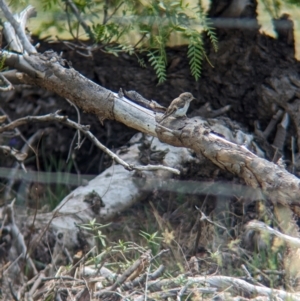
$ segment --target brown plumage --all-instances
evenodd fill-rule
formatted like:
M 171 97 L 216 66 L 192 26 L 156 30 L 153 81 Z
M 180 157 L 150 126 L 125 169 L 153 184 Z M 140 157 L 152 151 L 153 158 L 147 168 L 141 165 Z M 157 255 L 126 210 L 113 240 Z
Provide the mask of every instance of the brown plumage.
M 166 118 L 172 115 L 174 117 L 181 117 L 186 116 L 186 113 L 189 107 L 191 101 L 195 99 L 193 95 L 191 93 L 187 92 L 180 94 L 180 96 L 179 97 L 174 99 L 171 103 L 162 117 L 163 118 L 159 121 L 161 122 Z

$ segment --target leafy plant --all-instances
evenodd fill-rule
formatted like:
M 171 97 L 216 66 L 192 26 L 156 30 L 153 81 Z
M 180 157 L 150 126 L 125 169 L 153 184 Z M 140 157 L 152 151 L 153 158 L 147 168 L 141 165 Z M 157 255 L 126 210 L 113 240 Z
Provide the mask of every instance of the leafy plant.
M 261 1 L 264 6 L 266 10 L 270 15 L 273 18 L 279 18 L 279 13 L 282 5 L 282 1 L 278 0 L 261 0 Z
M 201 73 L 201 67 L 205 50 L 204 52 L 203 42 L 201 38 L 197 32 L 192 32 L 190 36 L 190 38 L 188 48 L 188 56 L 190 65 L 191 73 L 197 81 L 200 77 Z
M 151 51 L 149 51 L 148 55 L 150 64 L 154 69 L 158 78 L 160 84 L 166 80 L 166 55 L 164 50 L 164 53 L 161 53 L 157 50 L 153 52 Z
M 45 150 L 43 149 L 42 155 L 44 167 L 47 173 L 46 174 L 48 178 L 47 183 L 51 183 L 51 175 L 54 171 L 56 175 L 56 183 L 46 186 L 46 190 L 45 199 L 50 206 L 50 209 L 54 209 L 65 196 L 69 193 L 71 188 L 64 184 L 69 182 L 70 172 L 73 166 L 73 161 L 71 160 L 67 163 L 62 159 L 57 160 L 52 156 L 47 156 Z
M 140 231 L 140 236 L 142 236 L 146 241 L 148 246 L 151 250 L 153 255 L 154 254 L 158 254 L 157 253 L 160 247 L 160 242 L 161 244 L 162 237 L 158 236 L 158 232 L 157 231 L 153 233 L 152 234 L 144 231 Z
M 117 55 L 121 52 L 125 52 L 136 55 L 141 66 L 146 67 L 144 60 L 138 56 L 145 51 L 149 63 L 155 71 L 158 78 L 158 83 L 164 82 L 167 78 L 166 70 L 168 62 L 165 48 L 172 40 L 180 38 L 180 43 L 188 43 L 187 55 L 191 72 L 196 81 L 200 79 L 203 60 L 207 58 L 205 52 L 203 34 L 207 35 L 215 51 L 218 49 L 216 32 L 211 21 L 207 16 L 201 0 L 191 7 L 189 2 L 182 0 L 152 0 L 148 1 L 130 0 L 126 1 L 120 0 L 107 1 L 103 0 L 42 0 L 40 4 L 38 1 L 35 5 L 41 5 L 42 10 L 47 11 L 47 20 L 39 24 L 38 34 L 43 34 L 48 28 L 55 28 L 56 32 L 63 35 L 68 33 L 76 40 L 89 39 L 94 45 L 88 49 L 100 49 L 105 52 Z M 260 0 L 267 12 L 274 18 L 278 19 L 283 2 L 300 6 L 300 0 Z M 11 5 L 25 5 L 29 0 L 18 1 L 13 0 Z
M 98 248 L 98 251 L 104 248 L 106 248 L 107 244 L 106 243 L 106 235 L 104 234 L 103 233 L 101 229 L 108 227 L 110 224 L 111 223 L 103 225 L 98 223 L 96 223 L 96 219 L 92 219 L 88 224 L 85 224 L 79 225 L 79 227 L 88 231 L 92 233 L 94 236 L 95 241 Z
M 118 0 L 108 1 L 100 0 L 96 1 L 86 0 L 42 0 L 42 7 L 51 17 L 39 26 L 39 34 L 43 33 L 48 27 L 53 27 L 61 34 L 68 32 L 76 40 L 87 39 L 94 44 L 90 49 L 97 49 L 117 55 L 121 52 L 134 53 L 142 67 L 146 67 L 144 60 L 140 57 L 141 53 L 145 53 L 149 63 L 155 71 L 158 78 L 158 83 L 164 82 L 167 78 L 166 68 L 168 63 L 166 47 L 172 40 L 179 38 L 181 43 L 188 43 L 188 50 L 187 54 L 192 74 L 196 81 L 201 77 L 202 62 L 206 57 L 204 48 L 203 33 L 207 34 L 216 52 L 217 50 L 217 38 L 213 27 L 200 1 L 192 8 L 189 3 L 182 0 L 154 0 L 146 1 L 132 0 L 126 1 Z
M 42 0 L 41 3 L 42 3 L 43 9 L 44 11 L 49 10 L 51 10 L 53 6 L 56 6 L 57 5 L 59 0 Z
M 140 33 L 143 34 L 144 43 L 142 46 L 148 53 L 149 62 L 156 72 L 160 84 L 166 80 L 166 74 L 167 58 L 165 49 L 172 36 L 178 36 L 188 41 L 188 56 L 192 75 L 196 80 L 200 79 L 202 62 L 205 54 L 202 32 L 206 32 L 213 46 L 215 51 L 217 51 L 217 40 L 215 32 L 202 6 L 201 1 L 194 7 L 190 9 L 189 4 L 184 4 L 184 1 L 157 1 L 153 0 L 140 12 L 141 16 L 137 23 Z

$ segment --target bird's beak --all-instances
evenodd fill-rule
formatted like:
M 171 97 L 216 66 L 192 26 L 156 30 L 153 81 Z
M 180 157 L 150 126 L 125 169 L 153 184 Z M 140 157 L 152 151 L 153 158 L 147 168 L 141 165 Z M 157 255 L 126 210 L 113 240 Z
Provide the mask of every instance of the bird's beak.
M 198 100 L 195 98 L 191 99 L 194 100 Z

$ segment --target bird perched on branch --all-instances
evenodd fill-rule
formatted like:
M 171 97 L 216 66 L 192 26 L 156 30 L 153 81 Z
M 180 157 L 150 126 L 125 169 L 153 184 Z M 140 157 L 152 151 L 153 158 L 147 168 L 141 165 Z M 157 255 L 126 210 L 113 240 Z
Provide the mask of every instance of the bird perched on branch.
M 159 121 L 161 122 L 166 118 L 170 116 L 177 117 L 181 117 L 186 116 L 186 113 L 189 107 L 191 101 L 195 99 L 193 95 L 191 93 L 187 92 L 180 94 L 180 96 L 179 97 L 174 99 L 171 103 L 162 117 L 163 118 Z

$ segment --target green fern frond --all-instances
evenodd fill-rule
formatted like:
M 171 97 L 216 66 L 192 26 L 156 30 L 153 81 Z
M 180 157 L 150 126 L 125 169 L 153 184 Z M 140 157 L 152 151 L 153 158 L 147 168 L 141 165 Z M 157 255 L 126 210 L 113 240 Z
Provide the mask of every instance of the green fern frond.
M 216 53 L 218 50 L 218 40 L 216 34 L 215 28 L 213 26 L 212 22 L 209 18 L 205 17 L 204 22 L 204 30 L 207 34 L 212 44 L 215 51 Z
M 109 44 L 114 38 L 118 38 L 119 34 L 120 34 L 118 25 L 113 23 L 109 24 L 101 24 L 97 23 L 99 24 L 93 24 L 91 30 L 91 34 L 93 39 L 98 43 L 98 42 L 105 43 Z
M 188 56 L 191 72 L 197 81 L 200 77 L 203 59 L 208 59 L 205 54 L 203 47 L 203 31 L 207 34 L 214 51 L 218 51 L 217 38 L 216 33 L 211 20 L 207 17 L 207 13 L 201 0 L 197 1 L 192 5 L 182 0 L 152 0 L 141 2 L 134 0 L 124 0 L 103 1 L 83 0 L 76 0 L 75 3 L 84 20 L 88 20 L 89 28 L 84 30 L 93 43 L 101 43 L 102 50 L 117 56 L 120 52 L 124 52 L 138 56 L 136 52 L 138 48 L 143 51 L 147 51 L 147 58 L 155 71 L 159 84 L 166 80 L 166 71 L 167 61 L 166 46 L 173 36 L 182 36 L 189 39 Z M 40 0 L 44 8 L 56 13 L 62 13 L 59 0 Z M 65 12 L 68 16 L 69 23 L 68 26 L 69 30 L 73 35 L 73 30 L 79 33 L 78 28 L 78 19 L 73 15 L 71 10 L 66 6 Z M 65 31 L 65 23 L 56 20 L 58 18 L 52 18 L 50 23 L 44 25 L 39 27 L 40 34 L 49 26 L 55 26 L 56 30 Z M 141 36 L 139 40 L 133 44 L 129 40 L 129 34 L 129 33 L 138 31 Z M 105 12 L 105 17 L 102 23 L 99 23 L 98 12 L 104 8 Z M 145 62 L 138 58 L 139 63 L 142 67 L 146 67 Z M 16 3 L 31 0 L 10 0 Z M 261 0 L 268 2 L 273 1 L 274 3 L 283 0 Z
M 149 51 L 147 55 L 149 58 L 148 60 L 155 71 L 158 78 L 158 82 L 159 84 L 164 82 L 166 79 L 166 68 L 165 57 L 161 55 L 160 51 L 157 50 L 153 52 L 151 51 Z
M 201 4 L 200 2 L 198 12 L 199 18 L 202 24 L 204 32 L 207 34 L 212 44 L 215 51 L 216 53 L 218 50 L 218 40 L 216 34 L 215 29 L 213 26 L 213 24 L 210 18 L 207 17 L 207 14 Z
M 191 73 L 197 82 L 200 77 L 202 68 L 202 63 L 205 51 L 203 45 L 202 39 L 200 37 L 196 39 L 192 37 L 188 46 L 188 55 Z
M 128 55 L 133 55 L 134 53 L 134 47 L 131 45 L 120 44 L 121 50 L 124 52 L 130 54 Z
M 92 29 L 93 34 L 93 38 L 94 38 L 96 42 L 98 42 L 102 41 L 105 35 L 105 25 L 101 24 L 93 24 Z
M 162 35 L 158 35 L 155 40 L 156 40 L 157 43 L 159 48 L 159 55 L 160 55 L 162 60 L 163 60 L 165 64 L 166 66 L 167 61 L 167 57 L 165 49 L 166 45 L 165 43 L 165 39 Z
M 143 68 L 146 68 L 147 67 L 145 62 L 143 58 L 138 58 L 140 57 L 137 58 L 138 60 L 139 65 Z

